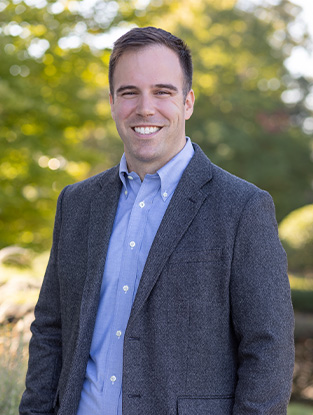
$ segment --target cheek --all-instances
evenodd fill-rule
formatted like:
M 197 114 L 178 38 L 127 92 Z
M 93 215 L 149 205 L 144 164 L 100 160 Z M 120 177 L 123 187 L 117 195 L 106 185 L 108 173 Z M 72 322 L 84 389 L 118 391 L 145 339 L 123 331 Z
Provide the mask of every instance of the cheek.
M 169 121 L 170 123 L 175 122 L 176 122 L 179 116 L 178 110 L 172 107 L 174 106 L 168 105 L 162 105 L 157 108 L 157 112 L 165 119 Z
M 175 121 L 180 119 L 178 118 L 183 118 L 184 120 L 184 107 L 178 103 L 174 102 L 171 102 L 165 101 L 158 105 L 158 112 L 163 115 L 163 117 L 167 118 L 168 120 Z
M 117 105 L 114 109 L 114 117 L 115 122 L 123 122 L 133 114 L 135 106 L 133 102 L 129 101 L 125 102 L 121 105 Z

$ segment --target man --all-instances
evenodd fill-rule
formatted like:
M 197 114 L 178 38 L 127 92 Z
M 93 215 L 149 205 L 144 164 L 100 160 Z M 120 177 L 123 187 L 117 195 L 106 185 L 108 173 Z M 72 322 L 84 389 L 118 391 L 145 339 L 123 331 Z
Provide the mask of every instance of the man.
M 192 68 L 190 52 L 181 40 L 160 29 L 149 27 L 131 30 L 116 42 L 111 56 L 109 73 L 111 111 L 125 150 L 120 165 L 85 181 L 66 187 L 59 196 L 51 255 L 36 310 L 25 391 L 20 407 L 20 414 L 99 415 L 245 415 L 286 415 L 293 373 L 293 316 L 286 266 L 286 257 L 278 238 L 273 203 L 267 193 L 213 165 L 200 149 L 185 136 L 185 122 L 193 114 L 194 94 L 191 88 Z

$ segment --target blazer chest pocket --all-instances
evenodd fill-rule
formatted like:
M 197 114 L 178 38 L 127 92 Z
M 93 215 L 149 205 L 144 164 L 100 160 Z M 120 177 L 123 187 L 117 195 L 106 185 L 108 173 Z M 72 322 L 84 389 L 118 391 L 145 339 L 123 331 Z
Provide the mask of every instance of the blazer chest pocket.
M 178 397 L 178 415 L 231 415 L 234 402 L 234 398 L 230 396 L 226 396 L 224 397 L 201 397 L 197 398 L 187 397 Z
M 212 315 L 213 310 L 209 309 L 216 307 L 217 304 L 223 304 L 227 303 L 229 297 L 227 263 L 225 259 L 225 251 L 221 247 L 216 249 L 175 251 L 170 258 L 169 263 L 167 285 L 167 291 L 172 294 L 169 307 L 174 307 L 177 301 L 181 300 L 181 303 L 186 303 L 186 307 L 189 309 L 188 313 L 203 313 L 200 315 Z M 178 317 L 184 311 L 180 310 L 177 314 Z

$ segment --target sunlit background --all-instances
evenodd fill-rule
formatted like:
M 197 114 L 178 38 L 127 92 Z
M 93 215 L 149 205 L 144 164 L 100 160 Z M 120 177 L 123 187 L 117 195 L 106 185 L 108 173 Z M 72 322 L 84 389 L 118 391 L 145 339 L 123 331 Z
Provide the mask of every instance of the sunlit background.
M 186 40 L 193 53 L 196 102 L 195 112 L 187 124 L 187 134 L 200 145 L 213 162 L 269 191 L 275 202 L 280 235 L 289 258 L 290 279 L 296 318 L 296 364 L 292 400 L 288 415 L 313 415 L 313 111 L 313 2 L 309 0 L 121 0 L 114 1 L 86 0 L 0 0 L 0 352 L 0 415 L 16 414 L 18 401 L 23 387 L 29 327 L 51 244 L 56 201 L 59 193 L 65 185 L 84 179 L 118 163 L 123 150 L 110 114 L 107 73 L 110 51 L 114 40 L 132 27 L 152 25 L 171 31 Z

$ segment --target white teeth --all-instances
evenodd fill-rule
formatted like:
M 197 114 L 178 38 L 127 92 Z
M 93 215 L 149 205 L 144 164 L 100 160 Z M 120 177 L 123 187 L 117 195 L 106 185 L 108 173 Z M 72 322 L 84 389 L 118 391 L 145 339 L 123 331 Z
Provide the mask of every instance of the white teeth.
M 161 127 L 136 127 L 134 128 L 135 132 L 136 132 L 140 134 L 146 135 L 154 133 L 161 129 L 159 128 Z

